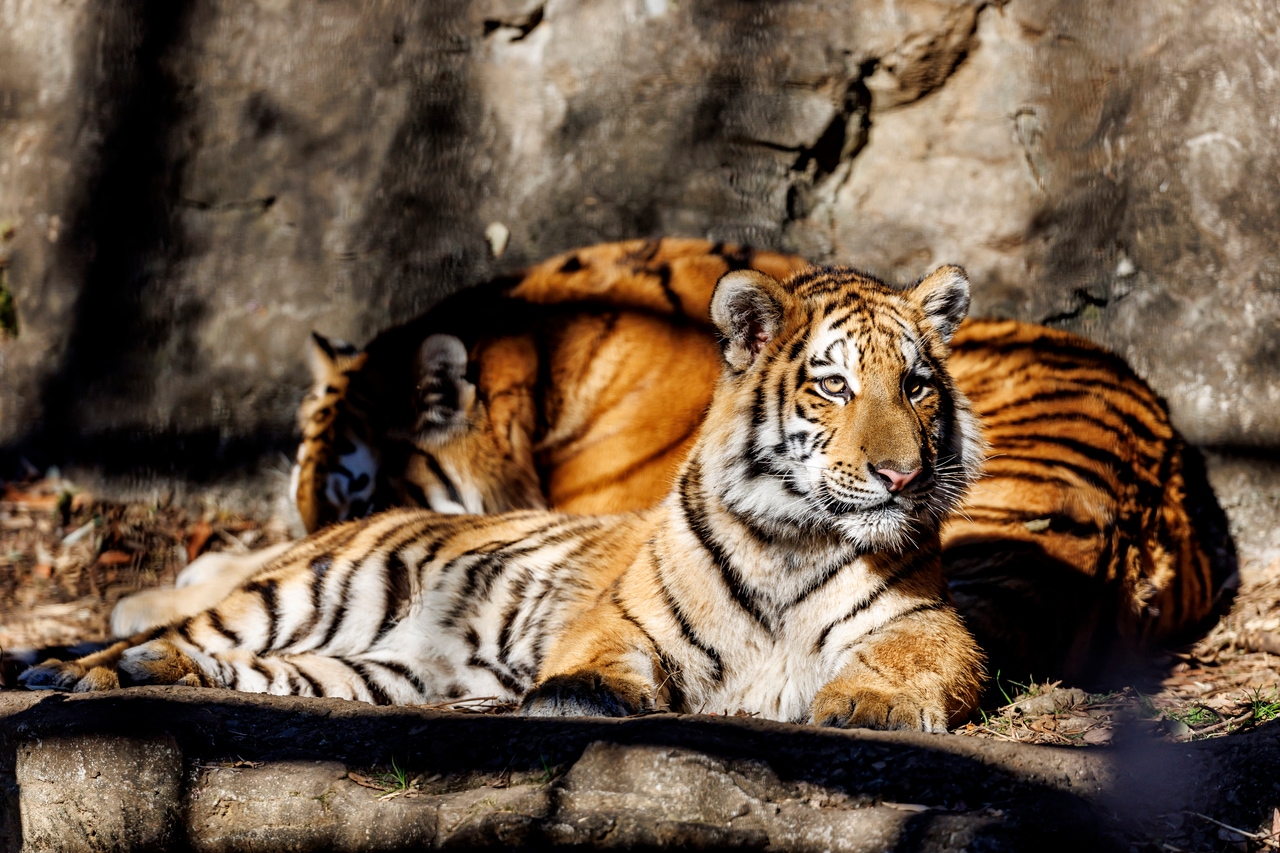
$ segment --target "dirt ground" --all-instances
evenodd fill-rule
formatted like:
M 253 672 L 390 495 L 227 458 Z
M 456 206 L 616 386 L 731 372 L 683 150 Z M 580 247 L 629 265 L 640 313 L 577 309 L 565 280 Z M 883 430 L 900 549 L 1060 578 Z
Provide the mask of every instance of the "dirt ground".
M 34 650 L 57 649 L 107 639 L 109 611 L 121 597 L 140 589 L 171 583 L 183 566 L 205 551 L 248 551 L 288 539 L 288 525 L 279 519 L 248 518 L 213 509 L 199 510 L 167 504 L 116 503 L 98 500 L 63 479 L 47 478 L 21 484 L 7 484 L 0 496 L 0 647 L 4 652 L 0 685 L 9 687 Z M 1229 736 L 1280 716 L 1280 559 L 1261 567 L 1243 560 L 1240 586 L 1231 610 L 1203 639 L 1188 648 L 1174 649 L 1153 662 L 1151 673 L 1115 692 L 1094 695 L 1069 685 L 996 682 L 995 700 L 981 718 L 958 730 L 965 736 L 1040 744 L 1086 746 L 1110 743 L 1115 726 L 1123 722 L 1149 728 L 1154 736 L 1186 741 Z M 462 705 L 500 713 L 504 708 L 480 701 Z

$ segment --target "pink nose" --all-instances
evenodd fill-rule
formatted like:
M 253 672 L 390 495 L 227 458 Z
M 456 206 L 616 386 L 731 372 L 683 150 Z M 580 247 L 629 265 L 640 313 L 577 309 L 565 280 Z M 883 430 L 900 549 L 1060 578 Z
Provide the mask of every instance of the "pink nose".
M 900 472 L 891 468 L 877 468 L 876 473 L 885 479 L 888 485 L 888 490 L 892 493 L 896 493 L 901 491 L 919 475 L 921 469 L 916 469 L 909 472 Z

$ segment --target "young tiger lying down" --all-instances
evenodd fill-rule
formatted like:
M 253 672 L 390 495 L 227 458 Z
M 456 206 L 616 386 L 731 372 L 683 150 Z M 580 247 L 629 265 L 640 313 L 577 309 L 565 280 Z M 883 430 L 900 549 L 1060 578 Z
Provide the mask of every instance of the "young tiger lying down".
M 152 683 L 216 686 L 281 694 L 340 696 L 384 703 L 413 703 L 480 694 L 520 699 L 527 715 L 626 715 L 658 707 L 677 711 L 742 710 L 774 719 L 842 726 L 942 730 L 975 707 L 982 673 L 982 655 L 949 601 L 940 560 L 939 525 L 980 469 L 982 446 L 974 418 L 946 372 L 947 342 L 969 307 L 968 281 L 958 267 L 943 267 L 903 293 L 850 269 L 808 269 L 781 282 L 751 269 L 727 273 L 715 287 L 710 313 L 721 335 L 725 365 L 701 431 L 668 497 L 654 509 L 625 515 L 585 517 L 530 511 L 480 517 L 397 510 L 327 529 L 273 558 L 220 604 L 200 614 L 73 662 L 49 661 L 21 675 L 29 688 L 85 691 Z

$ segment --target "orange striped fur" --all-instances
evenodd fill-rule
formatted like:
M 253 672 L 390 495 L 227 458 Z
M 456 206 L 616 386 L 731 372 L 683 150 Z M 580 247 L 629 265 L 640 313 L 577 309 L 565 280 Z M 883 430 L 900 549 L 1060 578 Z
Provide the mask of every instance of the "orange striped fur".
M 20 676 L 31 689 L 94 690 L 149 683 L 229 687 L 260 692 L 347 697 L 377 702 L 421 702 L 481 694 L 520 700 L 530 715 L 625 715 L 655 708 L 740 710 L 774 719 L 837 726 L 939 730 L 964 718 L 977 703 L 983 656 L 949 600 L 940 557 L 939 525 L 980 471 L 983 446 L 976 422 L 947 372 L 948 341 L 968 307 L 968 281 L 957 267 L 943 267 L 903 293 L 850 269 L 806 269 L 783 282 L 751 269 L 722 275 L 709 304 L 724 360 L 708 412 L 665 500 L 648 510 L 617 516 L 579 516 L 536 511 L 473 515 L 397 510 L 326 529 L 257 567 L 237 589 L 210 609 L 75 662 L 48 661 Z M 468 431 L 471 398 L 457 341 L 432 336 L 424 347 L 419 427 L 437 439 Z
M 647 508 L 665 495 L 694 439 L 721 363 L 708 310 L 716 277 L 731 269 L 759 269 L 781 277 L 803 265 L 799 258 L 692 240 L 661 240 L 593 246 L 553 258 L 515 278 L 459 294 L 413 324 L 385 333 L 364 351 L 365 365 L 347 373 L 318 366 L 317 392 L 323 392 L 335 372 L 350 380 L 350 390 L 330 396 L 322 429 L 307 427 L 299 453 L 297 501 L 304 519 L 329 521 L 351 514 L 331 498 L 358 492 L 344 477 L 332 435 L 364 436 L 375 462 L 373 508 L 420 504 L 444 511 L 490 512 L 547 506 L 572 512 L 601 513 Z M 1007 676 L 1088 677 L 1111 660 L 1179 640 L 1213 616 L 1233 559 L 1227 534 L 1194 456 L 1172 428 L 1163 404 L 1120 359 L 1074 335 L 1024 323 L 973 320 L 960 325 L 949 368 L 987 426 L 992 456 L 986 476 L 942 529 L 943 559 L 957 605 L 995 663 Z M 419 394 L 422 342 L 441 333 L 465 340 L 470 363 L 458 381 L 471 400 L 463 428 L 433 435 L 415 422 L 433 409 Z M 119 635 L 188 615 L 211 603 L 186 590 L 182 597 L 122 601 L 112 621 Z

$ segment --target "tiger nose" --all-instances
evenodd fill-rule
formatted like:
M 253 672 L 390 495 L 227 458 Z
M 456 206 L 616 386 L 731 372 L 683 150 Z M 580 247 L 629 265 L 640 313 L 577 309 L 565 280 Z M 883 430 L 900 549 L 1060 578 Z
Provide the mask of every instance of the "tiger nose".
M 890 493 L 898 493 L 907 487 L 921 472 L 920 468 L 907 472 L 901 472 L 889 467 L 875 468 L 875 473 L 885 482 Z

